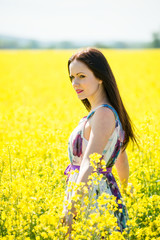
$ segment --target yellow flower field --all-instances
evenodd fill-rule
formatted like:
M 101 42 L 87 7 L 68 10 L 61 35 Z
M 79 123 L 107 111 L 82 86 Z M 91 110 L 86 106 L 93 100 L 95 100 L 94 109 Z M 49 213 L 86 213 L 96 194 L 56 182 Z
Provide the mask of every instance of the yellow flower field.
M 47 239 L 61 240 L 66 239 L 67 227 L 62 225 L 61 219 L 63 206 L 64 192 L 66 185 L 66 177 L 63 172 L 70 162 L 68 156 L 68 140 L 69 136 L 82 117 L 87 115 L 87 111 L 75 93 L 69 79 L 67 69 L 67 60 L 76 50 L 7 51 L 0 51 L 0 133 L 0 239 L 7 240 L 25 240 L 34 239 L 38 240 Z M 122 234 L 114 231 L 111 236 L 107 234 L 107 226 L 113 227 L 115 219 L 106 212 L 104 216 L 92 214 L 91 219 L 85 219 L 82 211 L 81 221 L 75 223 L 76 228 L 73 232 L 73 239 L 100 239 L 103 235 L 105 239 L 114 240 L 119 239 L 138 240 L 155 240 L 160 239 L 160 140 L 160 66 L 160 50 L 109 50 L 101 49 L 108 61 L 115 76 L 123 102 L 139 136 L 140 149 L 130 143 L 126 149 L 130 167 L 130 176 L 129 181 L 134 185 L 134 194 L 126 193 L 122 194 L 126 204 L 130 218 L 128 222 L 130 232 Z M 113 167 L 113 173 L 119 185 L 119 180 L 115 167 Z M 103 204 L 105 199 L 101 198 L 99 202 Z M 94 227 L 97 221 L 98 228 Z

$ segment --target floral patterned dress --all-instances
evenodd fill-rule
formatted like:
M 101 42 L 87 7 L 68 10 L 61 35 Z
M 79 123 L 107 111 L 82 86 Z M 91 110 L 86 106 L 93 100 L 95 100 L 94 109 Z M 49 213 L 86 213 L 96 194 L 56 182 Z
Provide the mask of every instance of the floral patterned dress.
M 93 196 L 96 200 L 104 191 L 108 194 L 116 196 L 116 201 L 118 204 L 118 209 L 121 209 L 121 211 L 118 210 L 113 213 L 117 218 L 117 222 L 121 232 L 127 227 L 126 223 L 128 219 L 128 213 L 120 192 L 120 191 L 113 174 L 112 173 L 112 168 L 115 163 L 120 152 L 121 147 L 124 140 L 125 131 L 124 133 L 118 114 L 115 109 L 111 106 L 107 104 L 102 104 L 94 109 L 86 116 L 81 119 L 77 127 L 74 129 L 69 138 L 68 145 L 68 151 L 69 157 L 71 164 L 70 163 L 63 174 L 68 175 L 66 182 L 65 197 L 64 201 L 66 200 L 70 200 L 72 196 L 73 191 L 69 191 L 68 182 L 76 182 L 79 173 L 74 171 L 74 174 L 69 174 L 69 172 L 76 169 L 80 170 L 80 166 L 88 141 L 84 138 L 83 134 L 85 125 L 90 117 L 92 117 L 96 110 L 101 107 L 105 107 L 109 108 L 113 111 L 115 118 L 115 128 L 113 133 L 109 139 L 103 151 L 102 156 L 106 163 L 106 170 L 100 183 L 99 186 L 93 184 Z M 120 205 L 118 202 L 119 198 L 122 202 Z M 66 210 L 66 206 L 64 203 L 64 213 Z M 95 206 L 98 208 L 97 202 L 96 202 Z

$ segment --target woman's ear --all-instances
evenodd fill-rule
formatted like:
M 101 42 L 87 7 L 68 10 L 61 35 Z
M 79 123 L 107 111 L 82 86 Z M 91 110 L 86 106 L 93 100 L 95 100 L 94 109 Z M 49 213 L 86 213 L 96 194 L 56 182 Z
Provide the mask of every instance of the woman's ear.
M 99 84 L 102 84 L 104 82 L 101 80 L 99 80 Z

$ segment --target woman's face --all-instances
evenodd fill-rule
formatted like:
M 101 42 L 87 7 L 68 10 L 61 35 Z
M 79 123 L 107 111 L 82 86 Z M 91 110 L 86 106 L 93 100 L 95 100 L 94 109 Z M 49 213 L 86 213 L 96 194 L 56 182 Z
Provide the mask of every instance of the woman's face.
M 100 83 L 102 83 L 102 80 L 96 78 L 90 69 L 82 62 L 77 60 L 73 60 L 69 66 L 70 78 L 72 82 L 72 85 L 76 92 L 80 100 L 82 100 L 86 98 L 89 99 L 95 96 L 99 88 Z

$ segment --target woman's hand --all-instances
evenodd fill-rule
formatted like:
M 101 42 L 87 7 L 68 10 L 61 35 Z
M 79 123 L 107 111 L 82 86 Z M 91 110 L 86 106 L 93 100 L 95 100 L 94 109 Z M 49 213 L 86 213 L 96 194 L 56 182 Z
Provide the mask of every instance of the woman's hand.
M 72 207 L 69 215 L 68 210 L 66 213 L 65 211 L 65 216 L 63 217 L 61 221 L 63 225 L 64 226 L 68 226 L 68 230 L 66 234 L 67 235 L 65 236 L 70 235 L 68 236 L 70 240 L 71 239 L 71 235 L 72 227 L 73 220 L 77 215 L 76 208 L 75 210 L 74 204 L 72 201 Z
M 128 183 L 127 185 L 125 184 L 126 185 L 121 185 L 121 189 L 122 193 L 128 195 L 129 196 L 133 196 L 134 191 L 134 187 L 132 183 Z
M 71 240 L 71 236 L 72 224 L 72 218 L 73 218 L 71 214 L 69 215 L 68 216 L 66 212 L 65 215 L 65 216 L 61 218 L 62 225 L 64 226 L 68 226 L 68 228 L 67 232 L 65 236 L 65 239 L 68 235 L 68 239 Z

